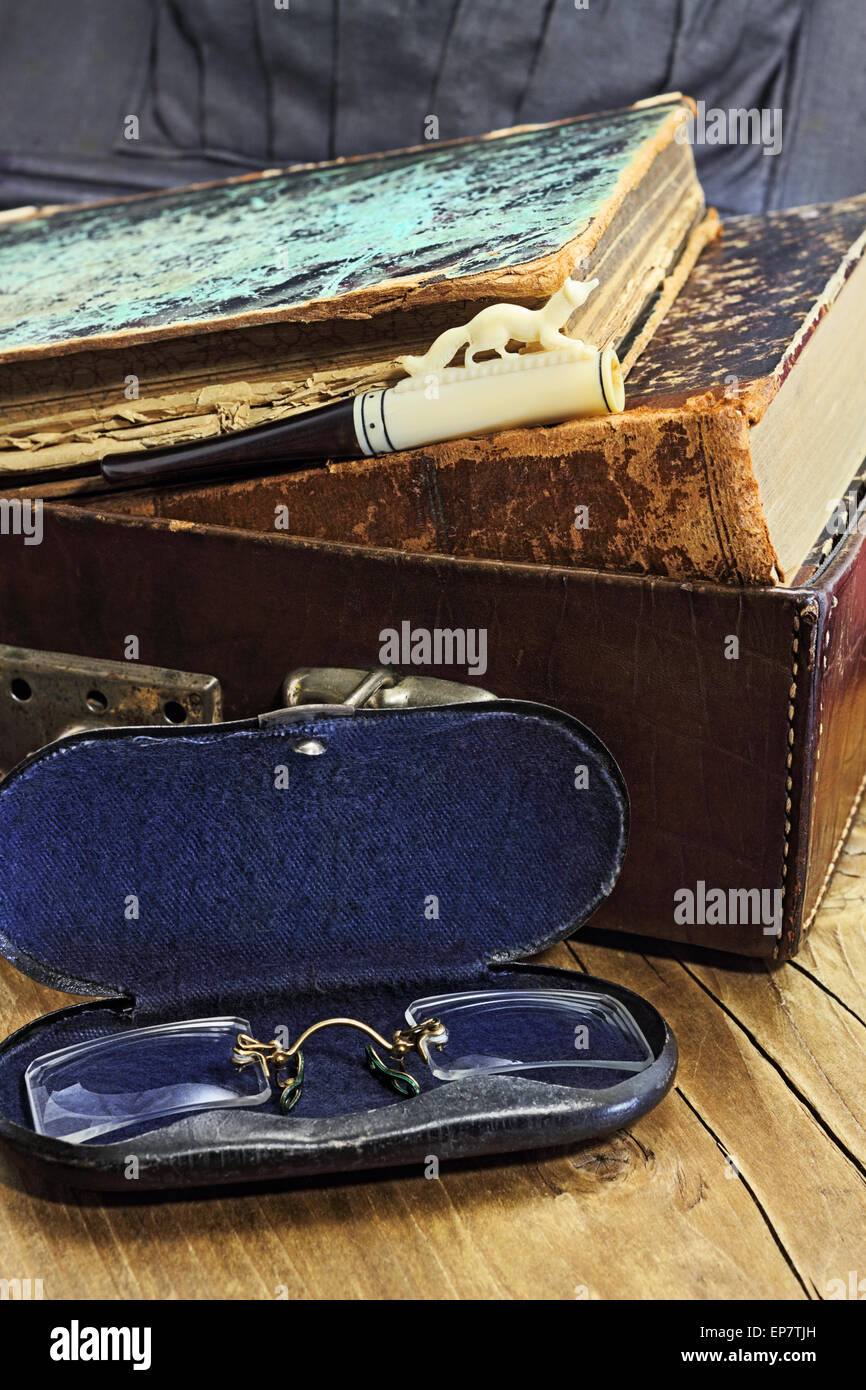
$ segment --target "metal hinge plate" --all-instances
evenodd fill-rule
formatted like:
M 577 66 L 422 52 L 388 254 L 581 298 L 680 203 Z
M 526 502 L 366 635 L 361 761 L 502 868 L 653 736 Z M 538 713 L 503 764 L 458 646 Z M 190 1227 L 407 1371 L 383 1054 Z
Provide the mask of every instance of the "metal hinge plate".
M 393 668 L 364 669 L 319 667 L 295 669 L 284 680 L 281 693 L 284 705 L 291 708 L 313 704 L 334 704 L 360 708 L 393 709 L 495 700 L 494 694 L 479 687 L 432 677 L 407 675 Z
M 0 645 L 0 776 L 26 756 L 63 735 L 106 726 L 167 725 L 198 725 L 222 720 L 222 693 L 219 681 L 213 676 L 143 665 L 136 662 L 105 661 L 66 654 Z

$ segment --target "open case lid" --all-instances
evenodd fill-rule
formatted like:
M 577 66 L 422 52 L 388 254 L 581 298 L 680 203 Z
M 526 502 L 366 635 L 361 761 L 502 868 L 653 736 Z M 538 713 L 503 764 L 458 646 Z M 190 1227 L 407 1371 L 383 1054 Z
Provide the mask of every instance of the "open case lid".
M 615 884 L 627 842 L 628 800 L 620 772 L 605 747 L 575 719 L 530 702 L 493 701 L 405 709 L 295 708 L 253 721 L 186 729 L 107 729 L 65 737 L 26 760 L 0 786 L 0 841 L 5 868 L 0 885 L 0 944 L 6 956 L 32 977 L 67 991 L 134 997 L 139 1020 L 243 1010 L 250 1002 L 399 980 L 415 993 L 475 979 L 489 965 L 531 955 L 570 933 L 587 919 Z

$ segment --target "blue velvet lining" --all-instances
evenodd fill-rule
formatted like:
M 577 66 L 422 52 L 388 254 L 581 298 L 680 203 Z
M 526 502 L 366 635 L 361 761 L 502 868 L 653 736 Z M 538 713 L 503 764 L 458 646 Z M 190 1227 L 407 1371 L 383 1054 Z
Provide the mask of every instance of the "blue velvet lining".
M 212 726 L 187 733 L 84 736 L 56 745 L 19 770 L 0 790 L 0 843 L 6 868 L 0 883 L 0 929 L 6 954 L 49 981 L 77 980 L 83 992 L 134 995 L 138 1020 L 241 1012 L 290 997 L 394 980 L 419 994 L 439 982 L 455 988 L 491 963 L 533 953 L 583 921 L 613 884 L 625 845 L 624 794 L 607 754 L 575 724 L 483 705 L 322 718 L 286 730 Z M 293 746 L 310 737 L 326 743 L 322 756 L 305 756 Z M 575 767 L 588 768 L 588 788 L 575 789 Z

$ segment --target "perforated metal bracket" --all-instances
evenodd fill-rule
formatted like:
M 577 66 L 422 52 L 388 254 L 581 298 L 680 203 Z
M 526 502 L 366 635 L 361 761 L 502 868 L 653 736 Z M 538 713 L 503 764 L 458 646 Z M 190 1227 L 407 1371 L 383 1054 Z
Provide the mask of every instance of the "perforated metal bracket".
M 0 776 L 32 752 L 63 735 L 106 726 L 167 725 L 198 725 L 222 720 L 222 690 L 217 677 L 126 662 L 106 661 L 66 654 L 0 645 Z

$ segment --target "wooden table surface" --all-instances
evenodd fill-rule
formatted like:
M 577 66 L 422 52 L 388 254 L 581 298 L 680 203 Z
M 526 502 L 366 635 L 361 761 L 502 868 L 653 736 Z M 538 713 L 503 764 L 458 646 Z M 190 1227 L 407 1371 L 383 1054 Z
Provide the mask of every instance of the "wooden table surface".
M 808 944 L 795 961 L 776 968 L 639 942 L 600 944 L 578 938 L 547 953 L 542 959 L 620 981 L 648 997 L 673 1024 L 682 1054 L 676 1086 L 665 1101 L 631 1130 L 566 1151 L 443 1167 L 437 1180 L 415 1170 L 232 1194 L 166 1198 L 84 1195 L 40 1186 L 0 1161 L 0 1277 L 42 1279 L 44 1298 L 426 1298 L 512 1299 L 827 1298 L 866 1274 L 866 814 L 860 811 Z M 66 1000 L 18 975 L 4 962 L 0 977 L 0 1015 L 4 1033 Z

